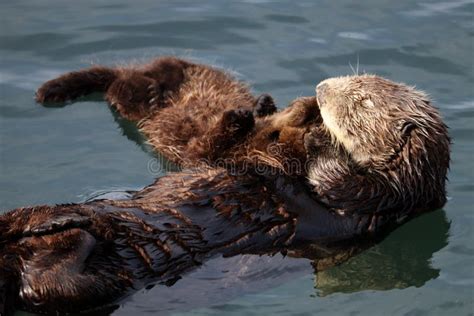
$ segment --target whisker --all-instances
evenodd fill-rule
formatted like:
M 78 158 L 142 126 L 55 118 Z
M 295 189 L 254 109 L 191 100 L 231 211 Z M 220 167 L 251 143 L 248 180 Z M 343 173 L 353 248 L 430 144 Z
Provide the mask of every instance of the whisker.
M 359 53 L 357 53 L 357 63 L 356 70 L 358 76 L 359 74 Z
M 355 70 L 350 61 L 349 60 L 349 65 L 353 73 L 353 75 L 357 75 Z

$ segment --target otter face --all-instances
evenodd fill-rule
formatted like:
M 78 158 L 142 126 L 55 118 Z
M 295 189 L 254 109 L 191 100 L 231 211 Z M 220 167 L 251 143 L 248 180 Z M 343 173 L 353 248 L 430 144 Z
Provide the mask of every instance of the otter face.
M 431 105 L 427 95 L 403 84 L 397 83 L 372 75 L 362 75 L 333 78 L 321 82 L 316 89 L 318 103 L 323 121 L 321 127 L 305 136 L 305 145 L 312 163 L 308 173 L 313 189 L 327 205 L 338 210 L 380 212 L 387 209 L 396 212 L 431 210 L 445 204 L 445 182 L 450 160 L 450 141 L 446 125 L 442 121 L 439 112 Z M 321 143 L 321 135 L 329 132 L 331 140 Z
M 445 128 L 437 111 L 431 106 L 427 95 L 403 84 L 396 83 L 374 75 L 362 75 L 333 78 L 322 81 L 316 88 L 317 98 L 324 124 L 337 144 L 341 144 L 356 163 L 364 164 L 383 163 L 395 155 L 403 146 L 407 136 L 416 128 L 416 133 L 428 135 L 446 135 Z

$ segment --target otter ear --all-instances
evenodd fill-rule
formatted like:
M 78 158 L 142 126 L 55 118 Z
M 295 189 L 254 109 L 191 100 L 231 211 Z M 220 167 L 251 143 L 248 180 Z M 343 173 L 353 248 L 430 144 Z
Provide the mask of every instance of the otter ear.
M 416 123 L 415 123 L 411 121 L 401 121 L 400 124 L 400 128 L 402 136 L 408 136 L 412 130 L 413 130 L 417 127 Z

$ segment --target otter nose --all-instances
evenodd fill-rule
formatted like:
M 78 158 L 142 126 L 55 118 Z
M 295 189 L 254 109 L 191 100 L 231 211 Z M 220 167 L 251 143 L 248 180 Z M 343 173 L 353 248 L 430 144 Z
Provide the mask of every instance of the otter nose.
M 316 86 L 316 95 L 318 102 L 319 107 L 321 107 L 323 105 L 324 101 L 324 97 L 328 90 L 329 86 L 327 83 L 322 82 Z
M 323 83 L 318 84 L 316 88 L 316 91 L 317 95 L 321 95 L 327 92 L 329 85 L 327 83 L 321 82 Z

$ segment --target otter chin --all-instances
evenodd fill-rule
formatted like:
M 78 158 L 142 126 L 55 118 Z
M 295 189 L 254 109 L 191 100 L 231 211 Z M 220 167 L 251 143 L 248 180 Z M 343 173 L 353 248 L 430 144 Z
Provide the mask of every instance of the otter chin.
M 401 216 L 442 207 L 446 201 L 445 183 L 450 159 L 450 140 L 447 127 L 443 122 L 439 112 L 431 103 L 430 98 L 423 92 L 401 83 L 397 83 L 375 75 L 360 75 L 331 78 L 323 81 L 316 86 L 316 93 L 323 124 L 305 137 L 305 145 L 312 158 L 308 172 L 309 181 L 318 197 L 323 203 L 339 212 L 370 212 Z M 328 143 L 320 142 L 320 133 L 327 133 L 332 140 Z

